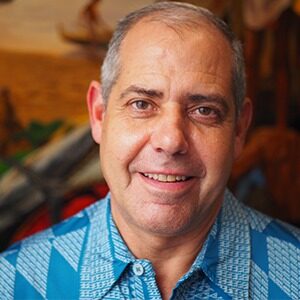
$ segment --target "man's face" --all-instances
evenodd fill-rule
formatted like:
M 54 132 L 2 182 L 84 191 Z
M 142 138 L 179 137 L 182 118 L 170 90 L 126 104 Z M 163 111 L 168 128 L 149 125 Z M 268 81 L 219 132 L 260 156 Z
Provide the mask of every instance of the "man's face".
M 96 121 L 92 122 L 93 136 L 100 145 L 101 167 L 111 191 L 112 211 L 117 225 L 121 224 L 157 235 L 174 236 L 198 229 L 200 223 L 210 222 L 215 216 L 221 204 L 225 187 L 230 173 L 233 160 L 240 151 L 242 139 L 235 117 L 235 111 L 231 87 L 231 77 L 232 59 L 229 45 L 218 31 L 205 24 L 198 32 L 183 30 L 178 33 L 164 25 L 153 22 L 140 22 L 128 34 L 122 44 L 121 51 L 121 73 L 111 92 L 106 110 L 102 111 L 100 95 L 90 105 L 90 110 L 95 110 Z

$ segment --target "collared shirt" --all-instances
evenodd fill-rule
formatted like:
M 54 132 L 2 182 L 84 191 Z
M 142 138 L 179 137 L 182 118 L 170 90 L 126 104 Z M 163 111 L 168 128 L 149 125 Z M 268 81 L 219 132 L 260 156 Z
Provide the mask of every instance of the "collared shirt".
M 15 245 L 0 255 L 0 299 L 105 299 L 162 299 L 155 279 L 155 272 L 150 261 L 143 259 L 136 259 L 131 253 L 122 239 L 113 221 L 110 208 L 110 195 L 71 218 L 43 232 L 33 236 Z M 200 252 L 189 270 L 177 283 L 173 290 L 172 299 L 300 299 L 300 231 L 291 226 L 271 219 L 239 203 L 230 193 L 226 192 L 222 208 Z

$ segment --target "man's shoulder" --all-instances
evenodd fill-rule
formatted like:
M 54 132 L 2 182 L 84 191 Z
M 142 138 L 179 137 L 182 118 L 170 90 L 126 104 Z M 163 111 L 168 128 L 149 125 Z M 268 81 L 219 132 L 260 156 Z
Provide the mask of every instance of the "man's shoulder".
M 51 283 L 57 280 L 64 283 L 65 287 L 61 286 L 61 294 L 65 290 L 71 291 L 73 287 L 67 288 L 67 284 L 75 286 L 79 281 L 79 270 L 84 253 L 91 225 L 98 216 L 101 218 L 102 209 L 105 205 L 106 200 L 102 200 L 95 203 L 73 216 L 50 228 L 29 237 L 13 245 L 1 254 L 0 253 L 0 299 L 9 299 L 23 292 L 22 299 L 36 298 L 36 291 L 46 298 L 46 293 L 54 293 L 58 287 L 51 288 Z M 5 289 L 5 295 L 1 294 Z M 68 277 L 68 281 L 64 280 Z M 74 295 L 75 299 L 78 296 Z
M 3 264 L 3 259 L 5 259 L 15 266 L 20 258 L 27 253 L 32 257 L 36 256 L 42 257 L 48 251 L 47 257 L 54 250 L 62 252 L 68 257 L 68 250 L 74 252 L 72 249 L 79 245 L 83 244 L 91 223 L 95 216 L 97 214 L 101 213 L 101 210 L 104 205 L 105 200 L 100 200 L 71 217 L 47 229 L 26 238 L 14 244 L 2 253 L 0 253 L 0 260 Z
M 300 229 L 283 222 L 269 217 L 248 207 L 244 207 L 249 224 L 250 244 L 250 271 L 249 290 L 252 298 L 267 299 L 298 299 L 299 295 L 300 253 Z
M 244 210 L 246 214 L 249 224 L 251 234 L 252 238 L 255 237 L 259 237 L 262 239 L 266 239 L 270 244 L 269 248 L 274 244 L 270 241 L 279 241 L 293 244 L 296 248 L 300 249 L 300 229 L 292 225 L 277 219 L 275 219 L 255 210 L 255 209 L 245 206 L 244 205 Z M 257 246 L 259 247 L 259 243 Z
M 239 233 L 242 229 L 250 232 L 250 241 L 257 237 L 270 241 L 274 239 L 289 243 L 292 243 L 295 247 L 300 248 L 300 229 L 294 226 L 273 218 L 262 213 L 246 205 L 237 199 L 235 197 L 230 191 L 226 191 L 225 197 L 224 208 L 224 213 L 230 221 L 235 223 L 235 227 L 237 228 Z M 261 247 L 257 243 L 257 248 Z

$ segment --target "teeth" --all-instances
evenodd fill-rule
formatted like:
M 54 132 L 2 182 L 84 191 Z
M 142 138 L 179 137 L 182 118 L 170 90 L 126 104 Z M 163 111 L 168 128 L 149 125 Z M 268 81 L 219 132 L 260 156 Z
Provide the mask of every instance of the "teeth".
M 158 177 L 158 181 L 167 182 L 167 175 L 161 174 L 159 174 Z
M 173 175 L 159 174 L 155 174 L 145 173 L 144 175 L 149 178 L 152 179 L 163 182 L 171 182 L 184 181 L 188 178 L 185 176 Z

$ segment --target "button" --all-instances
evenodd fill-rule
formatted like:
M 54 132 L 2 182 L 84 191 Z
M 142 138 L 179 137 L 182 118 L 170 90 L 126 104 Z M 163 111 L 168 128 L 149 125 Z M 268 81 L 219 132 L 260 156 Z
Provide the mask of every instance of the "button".
M 144 268 L 141 263 L 134 263 L 133 266 L 133 271 L 136 276 L 140 276 L 143 275 L 144 271 Z

